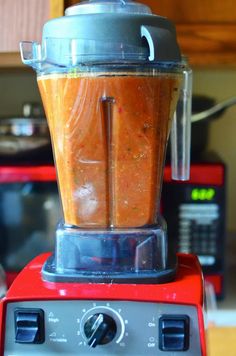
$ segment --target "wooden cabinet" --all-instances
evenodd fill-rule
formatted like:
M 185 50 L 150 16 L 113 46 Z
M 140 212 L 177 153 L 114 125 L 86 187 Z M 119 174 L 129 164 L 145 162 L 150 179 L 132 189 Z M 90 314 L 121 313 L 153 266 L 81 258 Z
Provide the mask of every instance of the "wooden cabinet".
M 166 16 L 176 24 L 177 33 L 182 52 L 189 57 L 191 65 L 203 66 L 236 65 L 236 4 L 235 0 L 197 0 L 193 1 L 185 0 L 144 0 L 144 2 L 150 6 L 154 12 L 162 16 Z
M 19 53 L 19 42 L 22 40 L 36 41 L 41 42 L 43 24 L 51 18 L 61 16 L 63 15 L 64 7 L 64 0 L 14 0 L 8 1 L 4 0 L 0 0 L 0 24 L 1 28 L 0 35 L 0 67 L 10 67 L 21 66 L 21 61 Z
M 197 0 L 193 1 L 187 0 L 138 0 L 150 6 L 153 12 L 162 16 L 166 16 L 176 24 L 178 39 L 183 54 L 187 55 L 191 64 L 197 66 L 236 66 L 236 0 Z M 65 0 L 65 6 L 69 6 L 78 2 L 78 0 Z

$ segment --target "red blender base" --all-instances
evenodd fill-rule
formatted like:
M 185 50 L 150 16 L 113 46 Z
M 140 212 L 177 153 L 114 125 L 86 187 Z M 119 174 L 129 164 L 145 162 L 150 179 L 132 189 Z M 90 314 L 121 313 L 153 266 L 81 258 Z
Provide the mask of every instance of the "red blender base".
M 178 254 L 178 270 L 175 280 L 169 283 L 153 284 L 56 283 L 43 281 L 41 277 L 41 269 L 50 254 L 44 254 L 37 257 L 23 269 L 14 282 L 0 305 L 0 355 L 42 355 L 84 355 L 133 355 L 137 356 L 172 355 L 206 355 L 203 314 L 203 289 L 201 268 L 196 257 L 192 255 Z

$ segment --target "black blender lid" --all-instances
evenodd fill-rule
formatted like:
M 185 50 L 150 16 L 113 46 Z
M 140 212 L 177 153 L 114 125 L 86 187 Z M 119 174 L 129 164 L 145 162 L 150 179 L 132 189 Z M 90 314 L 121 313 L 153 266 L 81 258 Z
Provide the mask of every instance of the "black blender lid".
M 78 4 L 68 8 L 65 12 L 65 16 L 47 22 L 44 26 L 42 42 L 46 49 L 44 51 L 52 63 L 58 64 L 64 66 L 72 64 L 75 65 L 79 63 L 96 61 L 103 62 L 112 61 L 119 62 L 123 61 L 134 62 L 181 62 L 180 50 L 177 43 L 175 28 L 171 22 L 165 18 L 152 14 L 150 8 L 145 5 L 129 0 L 90 0 Z

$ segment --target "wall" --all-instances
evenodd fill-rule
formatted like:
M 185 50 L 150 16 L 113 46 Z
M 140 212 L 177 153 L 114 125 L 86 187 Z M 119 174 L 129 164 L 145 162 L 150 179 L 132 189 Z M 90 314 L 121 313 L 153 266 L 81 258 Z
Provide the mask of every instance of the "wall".
M 22 107 L 23 103 L 28 102 L 41 102 L 40 96 L 38 90 L 36 80 L 36 76 L 34 72 L 30 70 L 15 70 L 3 71 L 3 69 L 0 73 L 0 118 L 13 115 L 20 115 L 22 112 Z
M 230 231 L 236 231 L 236 105 L 227 110 L 222 117 L 212 122 L 211 125 L 209 139 L 208 148 L 218 153 L 226 163 L 228 172 L 227 179 L 227 229 Z M 214 98 L 218 101 L 220 101 L 236 95 L 236 71 L 228 69 L 206 70 L 194 70 L 194 78 L 193 85 L 194 93 L 208 95 Z

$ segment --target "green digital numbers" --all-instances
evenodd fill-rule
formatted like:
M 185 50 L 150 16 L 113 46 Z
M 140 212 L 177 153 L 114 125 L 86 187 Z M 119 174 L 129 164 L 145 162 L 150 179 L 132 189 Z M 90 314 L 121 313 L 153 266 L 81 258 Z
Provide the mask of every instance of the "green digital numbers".
M 194 201 L 199 201 L 197 200 L 204 201 L 210 201 L 214 199 L 216 191 L 212 188 L 194 188 L 191 193 L 191 199 Z

